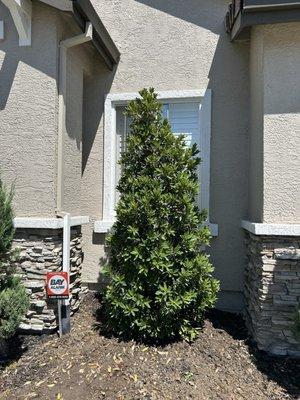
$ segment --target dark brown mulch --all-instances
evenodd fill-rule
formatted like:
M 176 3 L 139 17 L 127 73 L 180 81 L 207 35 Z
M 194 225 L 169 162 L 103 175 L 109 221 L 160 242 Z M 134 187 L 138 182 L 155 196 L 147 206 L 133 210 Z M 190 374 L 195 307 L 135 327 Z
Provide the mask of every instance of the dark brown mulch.
M 104 337 L 95 327 L 98 301 L 91 293 L 86 298 L 80 311 L 72 320 L 72 333 L 59 340 L 56 336 L 40 338 L 26 338 L 11 343 L 12 357 L 15 361 L 11 360 L 6 367 L 2 367 L 0 378 L 0 399 L 61 399 L 66 400 L 107 399 L 111 400 L 124 399 L 171 400 L 190 399 L 226 399 L 268 400 L 291 399 L 300 399 L 300 363 L 296 360 L 271 357 L 249 345 L 241 317 L 219 312 L 213 312 L 206 321 L 204 329 L 197 341 L 191 345 L 181 342 L 170 344 L 163 347 L 157 347 L 119 341 L 115 338 Z

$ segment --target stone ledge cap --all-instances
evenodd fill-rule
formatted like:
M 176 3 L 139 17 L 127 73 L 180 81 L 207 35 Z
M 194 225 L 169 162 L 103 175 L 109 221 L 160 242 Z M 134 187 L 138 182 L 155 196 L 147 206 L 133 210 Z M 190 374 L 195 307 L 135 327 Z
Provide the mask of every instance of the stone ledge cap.
M 241 223 L 242 228 L 255 235 L 268 236 L 300 236 L 300 224 L 282 224 L 262 223 L 258 223 L 242 220 Z
M 63 218 L 45 218 L 23 217 L 15 217 L 14 220 L 14 228 L 35 229 L 63 229 Z M 71 227 L 85 224 L 89 223 L 89 216 L 75 216 L 71 218 Z

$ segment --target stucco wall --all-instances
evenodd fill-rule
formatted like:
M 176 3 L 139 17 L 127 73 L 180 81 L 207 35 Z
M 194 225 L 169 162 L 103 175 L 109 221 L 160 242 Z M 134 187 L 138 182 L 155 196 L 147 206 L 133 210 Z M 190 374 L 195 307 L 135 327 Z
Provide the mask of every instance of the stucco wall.
M 0 3 L 1 18 L 5 23 L 5 39 L 0 42 L 0 77 L 1 81 L 0 102 L 1 129 L 0 140 L 1 151 L 0 168 L 5 183 L 10 184 L 15 180 L 16 190 L 14 205 L 16 216 L 41 217 L 54 216 L 56 207 L 57 149 L 58 115 L 58 74 L 59 54 L 58 45 L 60 40 L 82 33 L 72 17 L 39 2 L 33 2 L 32 29 L 32 46 L 20 47 L 18 43 L 18 36 L 12 19 L 7 9 Z M 81 182 L 83 167 L 82 148 L 84 80 L 92 80 L 91 87 L 100 80 L 103 64 L 92 45 L 87 44 L 70 49 L 67 53 L 67 65 L 66 130 L 64 134 L 63 202 L 62 209 L 74 215 L 82 215 L 81 198 Z M 96 107 L 91 105 L 91 101 L 85 101 L 85 119 L 94 122 L 93 114 Z M 103 101 L 105 90 L 93 96 L 94 102 Z M 98 115 L 98 108 L 94 113 Z
M 221 304 L 225 307 L 239 309 L 242 303 L 241 291 L 243 278 L 244 260 L 243 236 L 240 226 L 240 221 L 247 213 L 248 178 L 247 174 L 248 152 L 248 111 L 249 107 L 248 66 L 248 44 L 231 44 L 224 30 L 223 21 L 227 6 L 227 0 L 190 0 L 183 2 L 178 0 L 150 1 L 118 0 L 111 2 L 103 0 L 93 0 L 93 4 L 121 52 L 121 60 L 116 71 L 103 77 L 102 88 L 105 92 L 134 92 L 144 87 L 154 86 L 155 90 L 162 90 L 211 88 L 213 93 L 212 114 L 211 195 L 211 222 L 219 224 L 219 237 L 214 239 L 211 248 L 212 260 L 216 268 L 216 275 L 222 282 Z M 89 150 L 83 177 L 85 196 L 90 198 L 84 209 L 93 219 L 101 219 L 102 206 L 99 195 L 102 183 L 102 154 L 98 147 L 102 145 L 102 132 L 98 131 Z M 99 278 L 99 255 L 103 254 L 103 236 L 94 234 L 88 262 L 85 266 L 85 279 L 95 283 Z M 102 98 L 99 96 L 99 107 L 103 107 Z
M 265 93 L 264 110 L 265 153 L 264 164 L 264 222 L 273 222 L 300 223 L 300 159 L 299 155 L 300 143 L 300 23 L 294 24 L 283 24 L 265 27 L 264 32 L 264 89 Z
M 0 147 L 1 151 L 0 164 L 0 169 L 4 182 L 8 184 L 15 182 L 15 211 L 18 216 L 52 216 L 55 208 L 55 172 L 56 124 L 57 90 L 56 83 L 57 63 L 56 28 L 55 24 L 56 10 L 36 2 L 33 3 L 32 47 L 19 47 L 18 36 L 14 24 L 6 7 L 0 2 L 0 14 L 5 26 L 5 39 L 0 42 Z
M 65 132 L 64 149 L 63 198 L 63 209 L 74 215 L 81 215 L 81 199 L 80 195 L 81 191 L 81 175 L 82 153 L 82 127 L 83 89 L 83 63 L 80 55 L 84 55 L 80 48 L 75 47 L 74 49 L 70 49 L 67 54 L 67 82 L 66 111 L 66 124 L 67 132 Z
M 290 23 L 264 26 L 252 28 L 251 47 L 251 97 L 252 113 L 250 173 L 250 200 L 250 218 L 256 222 L 279 223 L 300 223 L 300 160 L 299 156 L 300 138 L 300 23 Z M 263 192 L 263 202 L 261 194 Z
M 263 27 L 252 28 L 250 47 L 250 80 L 251 84 L 250 89 L 250 97 L 251 101 L 250 106 L 250 127 L 251 133 L 249 143 L 249 163 L 250 167 L 249 172 L 249 220 L 259 222 L 263 220 L 263 172 L 264 174 L 263 166 L 264 158 L 263 145 L 263 104 L 264 98 L 263 75 L 263 56 L 264 52 L 263 45 L 263 39 L 261 31 Z
M 249 113 L 248 44 L 231 44 L 224 30 L 223 21 L 227 6 L 227 0 L 159 0 L 116 0 L 109 2 L 102 0 L 93 0 L 95 7 L 121 52 L 121 61 L 113 72 L 108 71 L 96 55 L 87 48 L 75 49 L 68 53 L 67 124 L 64 143 L 66 150 L 64 180 L 64 209 L 74 214 L 89 215 L 92 223 L 82 228 L 85 254 L 83 277 L 86 282 L 101 282 L 100 269 L 104 256 L 104 235 L 93 234 L 93 222 L 102 218 L 103 157 L 103 124 L 104 94 L 111 92 L 135 92 L 144 87 L 154 86 L 156 90 L 212 89 L 211 194 L 210 214 L 211 222 L 219 224 L 219 236 L 213 240 L 211 250 L 212 260 L 216 268 L 216 275 L 221 281 L 220 307 L 239 310 L 242 305 L 242 291 L 245 254 L 240 220 L 248 214 L 248 135 Z M 14 34 L 15 47 L 9 47 L 9 54 L 28 52 L 23 74 L 15 77 L 12 88 L 16 85 L 14 102 L 4 109 L 8 119 L 5 133 L 11 136 L 11 144 L 6 147 L 11 157 L 4 160 L 5 174 L 11 180 L 14 173 L 30 184 L 17 187 L 16 210 L 18 215 L 49 215 L 54 213 L 56 183 L 57 105 L 57 89 L 56 84 L 58 55 L 57 50 L 58 40 L 67 37 L 74 28 L 66 25 L 64 19 L 56 22 L 56 30 L 51 28 L 51 22 L 57 14 L 52 8 L 34 3 L 35 13 L 40 12 L 33 24 L 33 48 L 19 48 Z M 31 136 L 24 138 L 20 120 L 31 127 Z M 20 106 L 18 123 L 14 123 L 14 110 Z M 18 144 L 23 142 L 27 158 L 18 150 Z M 33 109 L 26 109 L 31 103 L 37 101 Z M 15 151 L 19 151 L 19 159 L 14 156 Z M 14 143 L 16 130 L 19 139 Z M 8 40 L 0 46 L 9 46 Z

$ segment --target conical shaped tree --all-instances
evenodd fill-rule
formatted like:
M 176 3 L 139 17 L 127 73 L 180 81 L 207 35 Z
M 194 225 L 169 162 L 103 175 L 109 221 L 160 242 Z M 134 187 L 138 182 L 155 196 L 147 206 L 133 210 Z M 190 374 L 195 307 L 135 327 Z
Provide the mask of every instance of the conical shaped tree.
M 208 228 L 202 225 L 206 217 L 205 212 L 199 212 L 195 202 L 199 189 L 197 177 L 197 167 L 200 161 L 196 144 L 191 148 L 187 148 L 183 137 L 175 137 L 167 120 L 162 118 L 161 105 L 153 89 L 140 91 L 141 98 L 129 103 L 126 113 L 132 120 L 130 133 L 126 142 L 126 149 L 121 158 L 122 172 L 118 187 L 120 197 L 117 207 L 117 220 L 108 241 L 110 256 L 108 271 L 111 281 L 105 293 L 104 306 L 106 311 L 108 326 L 120 335 L 143 340 L 168 340 L 179 337 L 189 340 L 195 339 L 203 320 L 205 310 L 213 306 L 216 300 L 219 284 L 212 276 L 213 269 L 208 257 L 203 251 L 203 247 L 209 244 L 210 234 Z

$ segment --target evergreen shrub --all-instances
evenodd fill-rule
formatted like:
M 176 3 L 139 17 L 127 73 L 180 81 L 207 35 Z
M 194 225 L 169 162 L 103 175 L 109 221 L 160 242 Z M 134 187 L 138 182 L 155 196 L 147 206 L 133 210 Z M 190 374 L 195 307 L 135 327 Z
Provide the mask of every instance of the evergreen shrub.
M 159 341 L 180 338 L 191 341 L 196 338 L 203 323 L 205 311 L 215 304 L 219 287 L 218 281 L 212 277 L 213 268 L 204 249 L 210 242 L 210 231 L 204 224 L 206 217 L 206 211 L 199 211 L 195 201 L 199 191 L 197 169 L 200 162 L 197 146 L 187 147 L 183 136 L 175 137 L 167 120 L 162 117 L 161 104 L 153 88 L 141 90 L 140 98 L 129 103 L 125 112 L 131 119 L 131 131 L 126 140 L 126 148 L 121 158 L 122 173 L 118 186 L 120 196 L 116 211 L 117 219 L 112 232 L 108 238 L 109 260 L 107 271 L 110 281 L 105 293 L 104 304 L 108 327 L 121 336 L 145 341 Z
M 12 245 L 14 234 L 13 217 L 14 217 L 12 204 L 13 194 L 13 190 L 8 191 L 4 186 L 0 178 L 0 339 L 7 339 L 14 335 L 21 321 L 29 306 L 29 299 L 19 277 L 15 273 L 15 267 L 18 257 L 18 251 L 12 249 Z

